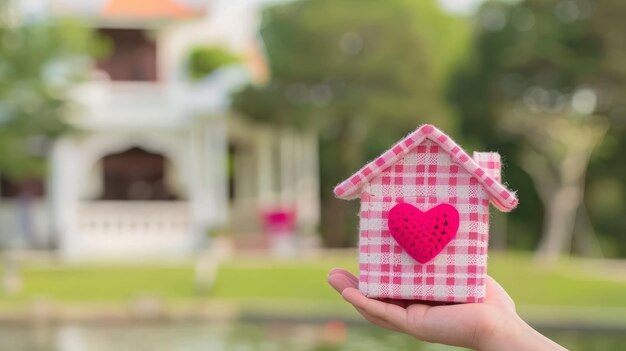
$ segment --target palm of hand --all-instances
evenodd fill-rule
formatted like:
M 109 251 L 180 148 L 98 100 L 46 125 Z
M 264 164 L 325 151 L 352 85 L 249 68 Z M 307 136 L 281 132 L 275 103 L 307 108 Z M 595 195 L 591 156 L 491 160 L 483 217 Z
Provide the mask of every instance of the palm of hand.
M 488 276 L 486 299 L 481 303 L 458 304 L 452 305 L 434 305 L 423 302 L 400 300 L 379 300 L 367 298 L 358 289 L 358 280 L 353 274 L 341 269 L 332 269 L 329 274 L 328 280 L 331 286 L 337 290 L 345 300 L 352 304 L 363 317 L 372 323 L 387 329 L 408 334 L 424 341 L 475 348 L 481 348 L 491 342 L 497 330 L 514 321 L 516 316 L 514 303 L 503 288 L 494 280 Z

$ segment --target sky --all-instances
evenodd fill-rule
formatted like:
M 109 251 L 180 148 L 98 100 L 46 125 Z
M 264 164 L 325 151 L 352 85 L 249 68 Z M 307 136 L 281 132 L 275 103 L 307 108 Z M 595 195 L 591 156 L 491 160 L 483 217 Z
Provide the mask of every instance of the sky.
M 456 14 L 465 15 L 469 15 L 473 13 L 484 0 L 437 0 L 441 7 L 442 7 L 447 11 Z

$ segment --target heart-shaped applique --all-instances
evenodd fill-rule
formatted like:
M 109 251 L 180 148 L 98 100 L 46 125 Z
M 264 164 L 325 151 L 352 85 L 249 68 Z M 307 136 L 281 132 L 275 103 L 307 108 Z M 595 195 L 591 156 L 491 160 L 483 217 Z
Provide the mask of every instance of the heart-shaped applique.
M 456 208 L 448 204 L 440 204 L 425 212 L 422 211 L 410 204 L 406 203 L 400 203 L 391 208 L 388 214 L 388 227 L 392 236 L 403 249 L 413 258 L 417 261 L 423 264 L 431 260 L 440 253 L 447 244 L 456 237 L 459 226 L 459 214 Z

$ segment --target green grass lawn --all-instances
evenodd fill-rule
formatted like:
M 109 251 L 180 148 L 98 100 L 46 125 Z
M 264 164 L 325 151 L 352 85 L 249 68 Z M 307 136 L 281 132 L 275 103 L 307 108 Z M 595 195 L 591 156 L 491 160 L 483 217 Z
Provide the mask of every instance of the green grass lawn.
M 589 269 L 587 261 L 573 259 L 564 261 L 551 268 L 543 268 L 534 263 L 527 255 L 495 255 L 490 258 L 488 271 L 509 293 L 518 305 L 540 305 L 561 306 L 626 307 L 626 271 L 620 276 L 608 278 L 601 272 L 602 268 Z
M 340 266 L 356 272 L 356 256 L 347 256 L 304 260 L 278 261 L 267 258 L 244 258 L 226 262 L 220 267 L 217 281 L 213 290 L 207 294 L 198 293 L 194 287 L 194 268 L 192 263 L 166 264 L 104 265 L 100 264 L 78 265 L 54 265 L 26 264 L 22 266 L 23 290 L 15 296 L 0 295 L 0 307 L 25 304 L 40 298 L 63 303 L 128 303 L 140 296 L 154 296 L 173 303 L 214 300 L 231 300 L 236 303 L 271 304 L 279 303 L 288 306 L 297 302 L 311 303 L 316 306 L 326 304 L 332 307 L 341 304 L 340 298 L 326 283 L 327 272 L 331 267 Z M 489 262 L 489 273 L 507 289 L 519 306 L 545 306 L 626 308 L 626 279 L 602 277 L 601 268 L 589 269 L 583 261 L 567 260 L 547 269 L 536 266 L 528 255 L 516 254 L 493 254 Z

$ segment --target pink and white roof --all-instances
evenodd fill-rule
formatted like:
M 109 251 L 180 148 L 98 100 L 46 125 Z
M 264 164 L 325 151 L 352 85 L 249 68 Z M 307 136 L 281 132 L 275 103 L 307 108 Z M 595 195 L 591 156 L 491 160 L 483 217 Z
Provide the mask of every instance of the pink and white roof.
M 508 189 L 497 179 L 492 176 L 489 171 L 483 168 L 448 136 L 432 125 L 423 125 L 393 146 L 379 157 L 366 165 L 353 175 L 335 187 L 334 192 L 337 197 L 348 200 L 359 197 L 362 187 L 383 171 L 400 160 L 427 138 L 438 144 L 443 150 L 449 154 L 452 160 L 460 165 L 469 173 L 475 177 L 489 194 L 491 202 L 500 210 L 506 212 L 510 211 L 516 207 L 518 202 L 515 192 Z

